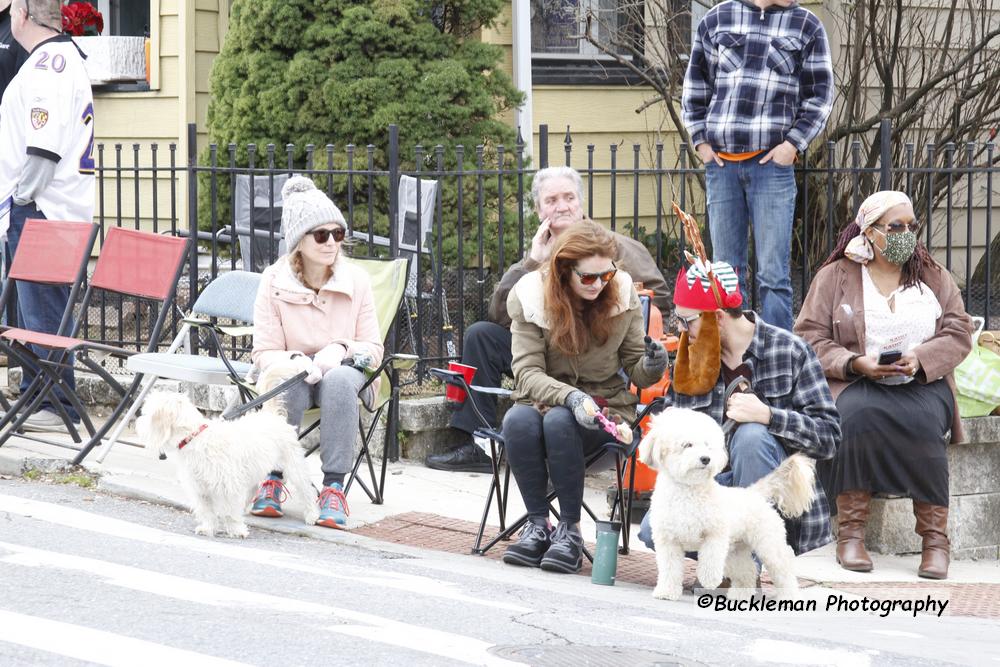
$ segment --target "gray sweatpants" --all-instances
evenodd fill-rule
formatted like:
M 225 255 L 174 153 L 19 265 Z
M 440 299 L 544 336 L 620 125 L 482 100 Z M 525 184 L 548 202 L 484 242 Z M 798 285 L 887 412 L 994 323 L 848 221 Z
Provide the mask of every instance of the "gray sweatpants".
M 320 429 L 320 449 L 321 465 L 324 475 L 324 486 L 329 486 L 335 482 L 342 483 L 353 464 L 354 447 L 358 434 L 359 409 L 358 393 L 365 380 L 364 373 L 352 367 L 340 366 L 328 370 L 318 384 L 310 385 L 302 382 L 289 389 L 285 396 L 285 405 L 288 423 L 298 427 L 301 423 L 304 413 L 309 408 L 320 407 L 322 419 Z

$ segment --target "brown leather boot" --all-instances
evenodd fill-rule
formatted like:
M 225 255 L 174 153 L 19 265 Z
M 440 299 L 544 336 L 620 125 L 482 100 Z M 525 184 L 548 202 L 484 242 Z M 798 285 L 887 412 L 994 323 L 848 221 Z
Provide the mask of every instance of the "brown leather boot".
M 913 509 L 916 520 L 916 533 L 922 537 L 922 548 L 921 563 L 918 570 L 918 576 L 933 579 L 943 579 L 947 578 L 950 559 L 950 544 L 947 533 L 948 508 L 914 500 Z
M 873 570 L 873 564 L 864 544 L 865 527 L 868 517 L 871 493 L 860 490 L 851 490 L 840 494 L 836 497 L 838 528 L 838 540 L 836 552 L 837 560 L 845 570 L 867 572 Z

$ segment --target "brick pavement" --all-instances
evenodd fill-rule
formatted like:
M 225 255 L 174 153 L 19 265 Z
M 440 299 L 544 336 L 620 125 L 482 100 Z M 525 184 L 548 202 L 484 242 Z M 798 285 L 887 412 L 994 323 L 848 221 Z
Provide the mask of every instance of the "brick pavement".
M 1000 618 L 1000 584 L 979 584 L 936 582 L 917 583 L 899 582 L 875 582 L 860 584 L 853 582 L 821 582 L 800 578 L 800 585 L 804 588 L 818 585 L 872 598 L 911 598 L 926 591 L 950 599 L 947 615 L 994 619 Z M 479 524 L 428 513 L 411 512 L 391 516 L 351 532 L 389 542 L 458 554 L 470 554 Z M 647 551 L 633 550 L 629 555 L 619 555 L 618 561 L 617 580 L 650 587 L 654 587 L 656 575 L 655 556 Z M 695 584 L 695 561 L 686 560 L 684 589 L 690 590 Z M 503 542 L 488 552 L 484 557 L 499 561 L 503 551 Z M 579 576 L 590 577 L 591 567 L 589 561 L 585 560 Z M 488 526 L 483 543 L 498 532 L 497 526 Z M 763 581 L 764 590 L 770 589 L 771 585 L 765 574 Z M 588 543 L 588 548 L 593 552 L 593 544 Z

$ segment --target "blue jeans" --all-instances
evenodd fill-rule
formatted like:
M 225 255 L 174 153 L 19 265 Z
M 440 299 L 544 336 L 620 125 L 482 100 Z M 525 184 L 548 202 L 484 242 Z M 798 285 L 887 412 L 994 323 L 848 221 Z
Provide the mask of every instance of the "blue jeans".
M 65 285 L 46 285 L 24 281 L 17 281 L 17 311 L 18 325 L 23 328 L 53 334 L 58 332 L 60 322 L 69 300 L 70 287 Z M 30 218 L 45 219 L 44 214 L 33 203 L 22 206 L 13 203 L 10 214 L 10 223 L 7 233 L 8 248 L 11 258 L 15 255 L 26 220 Z M 73 421 L 78 422 L 80 417 L 60 389 L 55 389 L 60 401 Z M 22 368 L 20 387 L 22 394 L 37 374 L 26 366 Z M 66 368 L 60 373 L 69 391 L 75 391 L 75 380 L 72 368 Z M 45 359 L 50 350 L 31 345 L 30 349 L 41 358 Z M 47 397 L 41 405 L 39 409 L 55 410 Z M 72 366 L 72 356 L 66 362 Z
M 792 166 L 779 166 L 773 160 L 760 166 L 759 156 L 738 162 L 727 162 L 723 168 L 713 163 L 706 166 L 707 206 L 714 261 L 726 261 L 737 270 L 746 309 L 750 303 L 746 279 L 748 260 L 748 226 L 752 221 L 756 262 L 755 272 L 762 316 L 768 323 L 787 330 L 792 328 L 792 289 L 790 275 L 791 234 L 797 190 Z
M 716 476 L 716 481 L 723 486 L 736 487 L 747 487 L 777 468 L 787 455 L 784 449 L 774 436 L 768 432 L 766 426 L 758 423 L 747 423 L 738 427 L 729 442 L 729 451 L 730 469 Z M 638 537 L 649 549 L 655 549 L 652 537 L 648 511 L 642 520 Z

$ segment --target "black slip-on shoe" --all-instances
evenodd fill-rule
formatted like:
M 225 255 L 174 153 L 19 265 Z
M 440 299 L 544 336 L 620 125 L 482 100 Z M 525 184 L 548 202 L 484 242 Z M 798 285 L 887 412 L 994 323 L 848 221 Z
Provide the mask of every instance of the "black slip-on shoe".
M 491 459 L 476 444 L 469 442 L 442 454 L 433 454 L 426 457 L 425 462 L 426 467 L 437 470 L 463 472 L 492 473 Z

